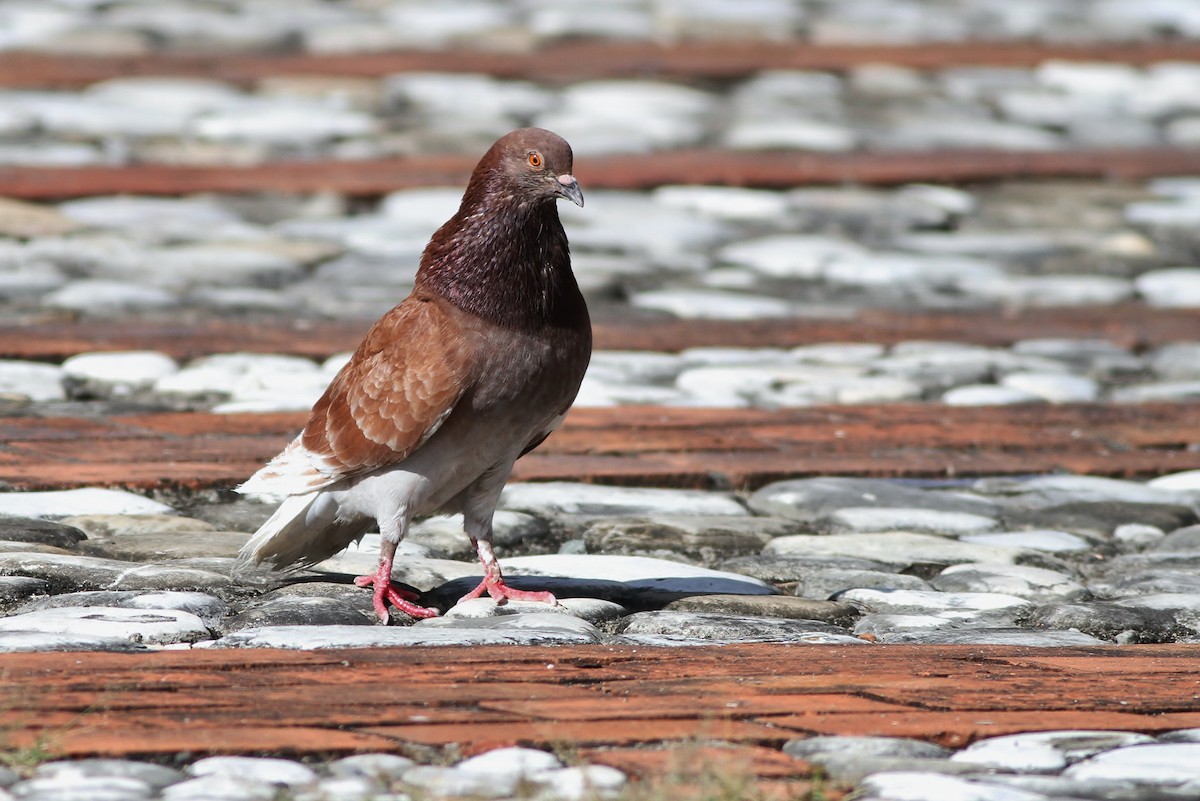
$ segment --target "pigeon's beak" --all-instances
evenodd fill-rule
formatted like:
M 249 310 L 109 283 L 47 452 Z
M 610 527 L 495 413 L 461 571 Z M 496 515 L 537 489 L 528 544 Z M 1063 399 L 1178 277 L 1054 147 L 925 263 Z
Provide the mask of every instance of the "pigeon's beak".
M 558 194 L 563 197 L 570 200 L 580 207 L 584 207 L 584 197 L 576 179 L 572 174 L 560 174 L 556 179 L 559 185 Z

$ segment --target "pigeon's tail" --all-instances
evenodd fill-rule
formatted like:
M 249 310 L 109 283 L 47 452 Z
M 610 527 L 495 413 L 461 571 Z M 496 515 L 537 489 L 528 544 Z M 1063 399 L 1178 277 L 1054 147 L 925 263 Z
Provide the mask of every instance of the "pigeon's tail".
M 361 537 L 373 522 L 368 518 L 345 519 L 338 516 L 338 503 L 327 493 L 311 492 L 285 498 L 276 511 L 241 549 L 238 560 L 238 570 L 248 570 L 251 566 L 265 563 L 275 568 L 300 567 L 312 565 L 330 557 Z

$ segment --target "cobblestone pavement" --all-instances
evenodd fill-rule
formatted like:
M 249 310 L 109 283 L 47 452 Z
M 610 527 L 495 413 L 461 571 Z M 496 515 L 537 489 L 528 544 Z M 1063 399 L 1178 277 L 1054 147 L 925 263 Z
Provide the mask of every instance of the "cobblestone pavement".
M 272 507 L 216 490 L 151 496 L 98 486 L 0 495 L 0 651 L 230 654 L 408 646 L 702 647 L 754 642 L 838 646 L 872 652 L 903 644 L 1068 648 L 1195 644 L 1200 633 L 1200 471 L 1171 472 L 1135 481 L 1098 474 L 965 475 L 900 481 L 813 474 L 717 491 L 521 482 L 507 488 L 496 523 L 498 547 L 513 585 L 553 590 L 561 604 L 454 602 L 478 578 L 458 520 L 426 520 L 406 540 L 395 574 L 445 614 L 383 628 L 347 577 L 375 564 L 378 535 L 303 574 L 233 576 L 233 555 Z M 778 410 L 917 403 L 934 419 L 952 405 L 1007 410 L 1071 403 L 1087 408 L 1191 409 L 1200 392 L 1200 334 L 1138 335 L 1138 320 L 1169 316 L 1184 331 L 1200 303 L 1200 177 L 1181 175 L 1139 180 L 1003 180 L 967 185 L 741 187 L 674 184 L 639 190 L 588 190 L 586 209 L 564 209 L 576 271 L 601 326 L 822 325 L 880 316 L 953 314 L 964 324 L 1028 313 L 1114 315 L 1129 334 L 1018 335 L 981 343 L 968 329 L 927 337 L 770 342 L 599 349 L 580 395 L 579 406 Z M 1190 61 L 1101 62 L 1056 58 L 1029 66 L 857 64 L 837 71 L 771 69 L 719 79 L 656 75 L 531 80 L 451 70 L 366 76 L 273 74 L 253 81 L 137 74 L 63 88 L 27 82 L 0 90 L 0 164 L 24 167 L 274 164 L 277 160 L 473 156 L 513 126 L 549 126 L 574 143 L 578 161 L 689 150 L 843 155 L 980 149 L 1013 153 L 1200 146 L 1200 64 Z M 46 360 L 22 351 L 19 326 L 245 324 L 364 326 L 407 293 L 424 242 L 455 208 L 462 186 L 431 184 L 379 196 L 262 192 L 0 201 L 1 415 L 65 426 L 51 447 L 65 460 L 86 441 L 69 428 L 122 413 L 217 412 L 235 426 L 248 415 L 306 410 L 345 358 L 345 344 L 279 353 L 215 346 L 185 358 L 152 342 L 136 351 L 81 347 Z M 72 56 L 364 54 L 407 47 L 521 54 L 577 42 L 699 43 L 710 39 L 836 45 L 1030 40 L 1135 43 L 1200 36 L 1200 11 L 1189 0 L 883 2 L 612 2 L 577 8 L 551 2 L 60 2 L 0 5 L 0 48 Z M 617 798 L 634 770 L 539 749 L 495 750 L 455 763 L 448 753 L 368 754 L 316 762 L 222 756 L 163 765 L 129 761 L 51 760 L 13 741 L 0 774 L 0 799 L 385 799 L 417 797 Z M 1040 731 L 936 745 L 932 731 L 875 740 L 838 734 L 772 742 L 770 759 L 812 763 L 869 799 L 1165 799 L 1200 795 L 1198 729 L 1115 720 L 1110 731 Z M 31 445 L 0 442 L 0 473 L 28 462 Z M 1185 433 L 1161 447 L 1193 452 L 1198 438 Z M 768 444 L 793 437 L 784 426 L 757 434 Z

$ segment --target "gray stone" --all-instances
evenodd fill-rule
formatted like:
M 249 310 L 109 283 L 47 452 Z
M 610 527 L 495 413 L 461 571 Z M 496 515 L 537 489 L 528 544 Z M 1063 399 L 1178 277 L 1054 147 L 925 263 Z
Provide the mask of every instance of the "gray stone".
M 940 627 L 911 629 L 877 635 L 878 642 L 888 644 L 990 645 L 1055 648 L 1078 646 L 1107 645 L 1111 642 L 1077 631 L 1034 631 L 1026 628 L 1008 627 Z
M 994 513 L 995 505 L 987 499 L 963 493 L 921 490 L 882 480 L 845 478 L 815 478 L 780 482 L 768 485 L 752 494 L 749 500 L 752 509 L 759 514 L 775 515 L 811 524 L 846 507 L 866 508 L 877 507 L 923 509 L 932 511 L 955 512 L 988 516 Z
M 1025 599 L 999 593 L 977 592 L 943 592 L 916 590 L 880 590 L 864 588 L 856 588 L 839 593 L 838 600 L 852 603 L 869 612 L 879 612 L 895 614 L 932 614 L 949 618 L 973 620 L 983 616 L 1008 616 L 1020 614 L 1033 605 Z
M 429 547 L 431 554 L 444 558 L 473 561 L 477 556 L 463 528 L 463 520 L 461 515 L 425 519 L 413 526 L 405 540 Z M 493 520 L 493 543 L 500 554 L 548 545 L 550 538 L 550 528 L 544 520 L 525 513 L 500 510 L 495 513 Z
M 818 634 L 847 635 L 845 628 L 817 621 L 732 615 L 713 613 L 673 611 L 650 611 L 636 613 L 618 621 L 616 633 L 624 635 L 652 635 L 685 641 L 702 641 L 716 643 L 755 642 L 804 642 L 807 635 Z
M 673 601 L 664 608 L 669 611 L 712 613 L 739 616 L 755 616 L 772 618 L 813 620 L 838 626 L 850 626 L 862 613 L 850 603 L 783 596 L 707 595 L 702 595 Z
M 66 522 L 54 522 L 37 518 L 7 517 L 0 517 L 0 541 L 38 543 L 64 549 L 72 549 L 88 537 L 78 527 Z
M 849 589 L 862 588 L 890 591 L 903 590 L 927 590 L 932 589 L 929 583 L 916 576 L 875 570 L 847 569 L 832 567 L 813 571 L 799 580 L 795 592 L 797 596 L 812 599 L 827 599 Z
M 23 575 L 42 579 L 48 582 L 55 592 L 79 590 L 219 590 L 231 587 L 233 583 L 228 577 L 208 571 L 168 565 L 138 564 L 94 557 L 67 555 L 23 553 L 0 553 L 0 575 Z
M 62 607 L 117 607 L 131 609 L 172 609 L 188 612 L 198 616 L 207 624 L 211 626 L 229 613 L 229 606 L 219 598 L 204 593 L 164 591 L 158 592 L 126 591 L 91 591 L 63 593 L 31 601 L 17 610 L 18 614 Z
M 1200 525 L 1192 525 L 1174 530 L 1159 539 L 1155 539 L 1147 548 L 1148 551 L 1179 552 L 1195 551 L 1200 552 Z
M 91 537 L 80 545 L 79 549 L 81 553 L 114 559 L 143 562 L 204 557 L 235 557 L 251 535 L 239 532 L 207 530 L 179 531 L 150 531 L 130 533 L 124 532 L 115 535 Z
M 1005 526 L 1012 529 L 1032 528 L 1061 530 L 1093 538 L 1107 538 L 1121 525 L 1136 524 L 1151 525 L 1168 532 L 1194 523 L 1197 517 L 1190 506 L 1116 501 L 1061 500 L 1061 502 L 1040 506 L 1027 507 L 1023 503 L 1007 505 L 1001 516 Z
M 857 796 L 865 801 L 946 801 L 1049 801 L 1048 797 L 1038 793 L 1008 788 L 991 787 L 986 784 L 964 777 L 928 772 L 898 770 L 898 771 L 878 773 L 865 778 L 856 789 Z
M 783 751 L 790 756 L 816 764 L 824 764 L 827 760 L 838 757 L 851 758 L 886 757 L 914 759 L 944 759 L 953 753 L 950 749 L 921 740 L 898 737 L 866 736 L 815 736 L 810 738 L 790 740 L 784 744 Z
M 1123 606 L 1104 602 L 1076 603 L 1051 603 L 1033 609 L 1026 618 L 1026 624 L 1035 628 L 1061 630 L 1077 630 L 1097 637 L 1124 643 L 1129 642 L 1152 643 L 1174 641 L 1182 632 L 1172 612 L 1141 607 Z

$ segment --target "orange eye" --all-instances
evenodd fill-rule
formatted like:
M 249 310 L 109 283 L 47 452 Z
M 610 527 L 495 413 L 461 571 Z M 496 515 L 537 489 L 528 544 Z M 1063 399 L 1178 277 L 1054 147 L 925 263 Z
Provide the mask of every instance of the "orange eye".
M 527 160 L 530 166 L 536 169 L 540 169 L 543 165 L 543 159 L 540 153 L 535 151 L 528 154 Z

